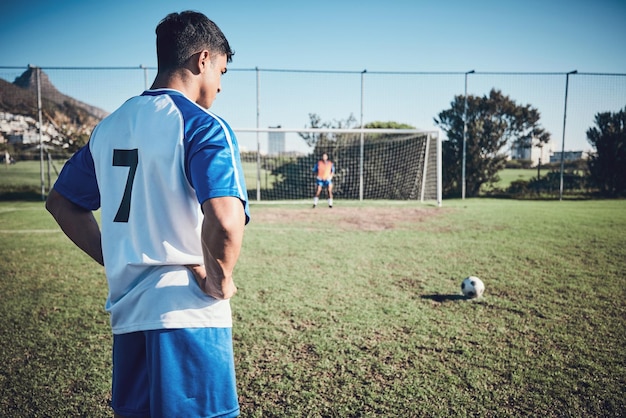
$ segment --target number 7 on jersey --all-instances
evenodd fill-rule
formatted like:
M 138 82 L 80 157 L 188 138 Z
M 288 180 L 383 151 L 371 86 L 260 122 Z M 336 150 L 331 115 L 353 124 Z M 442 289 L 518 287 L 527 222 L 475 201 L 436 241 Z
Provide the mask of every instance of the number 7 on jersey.
M 113 149 L 113 166 L 120 166 L 129 167 L 129 170 L 123 197 L 113 222 L 128 222 L 130 212 L 130 208 L 132 189 L 138 163 L 138 149 L 122 150 L 124 149 Z

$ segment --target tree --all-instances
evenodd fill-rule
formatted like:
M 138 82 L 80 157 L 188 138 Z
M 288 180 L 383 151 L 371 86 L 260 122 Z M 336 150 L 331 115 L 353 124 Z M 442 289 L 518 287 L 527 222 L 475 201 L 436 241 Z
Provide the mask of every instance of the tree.
M 374 121 L 364 125 L 364 128 L 373 129 L 415 129 L 414 126 L 408 124 L 391 121 Z
M 360 190 L 359 186 L 360 156 L 360 134 L 352 132 L 348 133 L 311 133 L 301 132 L 299 134 L 313 150 L 312 154 L 296 157 L 272 169 L 272 175 L 279 179 L 274 183 L 271 191 L 267 192 L 266 198 L 288 194 L 295 197 L 305 197 L 313 195 L 311 178 L 303 177 L 301 173 L 312 173 L 311 169 L 322 153 L 327 153 L 335 165 L 336 172 L 333 178 L 335 196 L 343 198 L 358 198 Z M 363 197 L 367 199 L 408 199 L 415 184 L 414 177 L 406 176 L 407 166 L 414 165 L 410 157 L 419 151 L 419 145 L 414 142 L 399 143 L 391 140 L 393 135 L 379 133 L 375 140 L 369 140 L 363 151 L 363 175 L 367 180 L 368 187 Z M 345 120 L 325 122 L 316 114 L 309 114 L 311 128 L 356 129 L 356 120 L 352 114 Z M 412 129 L 410 125 L 393 122 L 373 122 L 363 126 L 367 128 Z M 380 156 L 385 153 L 398 154 L 409 157 L 402 163 L 391 166 Z
M 588 163 L 591 179 L 599 188 L 604 195 L 615 196 L 626 194 L 626 107 L 616 113 L 606 112 L 596 114 L 595 119 L 596 127 L 591 127 L 586 133 L 588 142 L 595 148 L 595 152 L 590 157 Z
M 519 105 L 498 90 L 492 89 L 487 97 L 467 96 L 466 171 L 466 191 L 468 196 L 477 196 L 482 184 L 498 182 L 497 172 L 504 168 L 507 157 L 503 149 L 506 145 L 525 144 L 534 139 L 542 144 L 550 141 L 550 134 L 539 125 L 540 112 L 529 105 Z M 434 121 L 447 135 L 448 140 L 443 143 L 443 190 L 446 195 L 460 194 L 462 177 L 462 160 L 465 96 L 456 96 L 449 109 L 442 111 Z
M 310 133 L 304 133 L 299 134 L 308 146 L 315 148 L 315 152 L 329 152 L 339 143 L 344 136 L 352 136 L 347 134 Z M 356 119 L 352 113 L 344 120 L 337 120 L 322 122 L 321 117 L 316 113 L 309 114 L 310 122 L 310 128 L 348 129 L 356 128 Z M 414 129 L 414 127 L 408 124 L 391 121 L 375 121 L 366 124 L 362 127 L 369 129 Z M 326 149 L 321 150 L 321 148 L 332 148 Z
M 356 119 L 352 113 L 346 120 L 335 120 L 331 122 L 323 122 L 320 116 L 314 113 L 309 114 L 310 122 L 310 128 L 348 129 L 353 128 L 356 123 Z M 335 135 L 324 133 L 308 133 L 299 133 L 299 136 L 305 141 L 308 146 L 315 148 L 326 147 L 337 139 Z

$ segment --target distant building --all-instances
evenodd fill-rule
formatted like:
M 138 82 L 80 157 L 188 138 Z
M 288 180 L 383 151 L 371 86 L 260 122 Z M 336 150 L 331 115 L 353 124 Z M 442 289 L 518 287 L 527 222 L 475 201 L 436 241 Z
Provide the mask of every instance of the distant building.
M 268 155 L 280 155 L 285 153 L 286 143 L 285 132 L 268 132 Z M 280 125 L 275 127 L 269 127 L 272 128 L 280 128 Z
M 539 144 L 538 141 L 531 140 L 524 144 L 516 144 L 512 146 L 510 156 L 512 160 L 531 160 L 531 167 L 536 167 L 541 161 L 542 165 L 551 160 L 552 150 L 552 143 L 547 143 Z
M 7 142 L 11 144 L 37 144 L 41 141 L 48 142 L 55 140 L 60 144 L 62 142 L 63 136 L 52 123 L 44 123 L 40 134 L 38 122 L 32 117 L 21 115 L 16 115 L 6 112 L 0 112 L 0 142 Z
M 40 142 L 40 136 L 38 130 L 27 130 L 23 131 L 18 131 L 11 133 L 7 135 L 8 143 L 13 144 L 36 144 Z M 41 142 L 50 142 L 50 136 L 42 133 L 41 138 Z
M 582 151 L 565 151 L 563 154 L 563 161 L 575 161 L 588 158 L 588 152 Z M 558 163 L 561 161 L 561 157 L 562 151 L 557 151 L 552 154 L 550 158 L 550 163 Z

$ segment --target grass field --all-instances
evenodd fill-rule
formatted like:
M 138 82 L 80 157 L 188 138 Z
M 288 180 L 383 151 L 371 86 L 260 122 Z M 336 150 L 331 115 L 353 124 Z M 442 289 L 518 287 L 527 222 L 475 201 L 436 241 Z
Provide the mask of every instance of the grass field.
M 499 172 L 500 181 L 497 183 L 497 187 L 505 189 L 514 181 L 519 180 L 524 180 L 528 181 L 532 178 L 537 176 L 537 169 L 505 169 Z M 541 171 L 541 176 L 545 175 L 549 170 L 545 169 Z
M 410 202 L 336 202 L 334 209 L 310 209 L 308 204 L 252 204 L 252 221 L 247 227 L 243 252 L 235 273 L 240 292 L 233 299 L 235 351 L 240 402 L 243 417 L 449 417 L 453 416 L 616 417 L 626 415 L 626 311 L 624 274 L 626 270 L 626 201 L 527 201 L 471 199 L 445 201 L 442 208 Z M 0 330 L 2 362 L 0 369 L 0 416 L 109 417 L 111 335 L 103 306 L 107 291 L 103 270 L 81 253 L 60 233 L 40 202 L 0 202 Z M 487 286 L 484 298 L 467 301 L 459 296 L 460 281 L 469 274 L 481 277 Z
M 18 198 L 35 199 L 41 196 L 41 169 L 39 161 L 22 161 L 10 166 L 0 165 L 0 200 L 7 196 L 11 199 Z M 505 169 L 498 173 L 500 180 L 492 186 L 496 188 L 505 189 L 515 180 L 528 180 L 537 176 L 537 169 Z M 44 189 L 48 191 L 56 179 L 58 171 L 62 168 L 64 162 L 56 160 L 49 163 L 45 160 L 43 174 Z M 252 196 L 256 199 L 257 175 L 256 163 L 244 162 L 242 165 L 247 186 Z M 261 189 L 270 189 L 276 180 L 269 170 L 262 169 L 260 179 Z M 541 171 L 542 176 L 548 173 L 548 168 Z M 483 190 L 491 190 L 485 185 Z
M 41 165 L 40 161 L 19 161 L 18 163 L 8 166 L 4 164 L 0 165 L 0 200 L 19 198 L 32 200 L 42 196 L 41 187 L 42 182 Z M 63 166 L 64 161 L 55 160 L 57 161 L 45 161 L 43 165 L 43 182 L 45 191 L 48 191 L 55 182 L 59 172 Z M 247 184 L 251 191 L 256 189 L 257 169 L 255 163 L 243 163 L 244 176 Z M 261 188 L 270 188 L 276 179 L 265 170 L 261 170 Z

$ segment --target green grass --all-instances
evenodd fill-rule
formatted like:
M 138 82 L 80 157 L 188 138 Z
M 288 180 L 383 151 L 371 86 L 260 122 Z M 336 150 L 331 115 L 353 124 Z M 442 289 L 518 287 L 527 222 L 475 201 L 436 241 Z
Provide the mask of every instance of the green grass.
M 16 198 L 34 200 L 41 199 L 41 166 L 39 161 L 20 161 L 15 164 L 8 166 L 4 164 L 0 165 L 0 200 L 11 200 Z M 43 167 L 43 180 L 45 191 L 49 190 L 56 180 L 57 174 L 63 166 L 64 161 L 52 161 L 49 166 L 46 160 Z M 250 191 L 256 190 L 257 178 L 257 172 L 256 163 L 243 163 L 243 168 L 245 180 Z M 268 170 L 261 170 L 261 189 L 267 189 L 271 188 L 276 179 Z
M 18 199 L 41 200 L 41 170 L 39 161 L 21 161 L 16 164 L 8 166 L 0 165 L 0 200 Z M 493 186 L 505 190 L 514 180 L 528 180 L 537 175 L 537 169 L 504 169 L 499 173 L 500 181 Z M 255 192 L 257 185 L 257 172 L 256 163 L 243 162 L 244 177 L 252 197 L 256 196 Z M 57 173 L 62 167 L 64 162 L 56 160 L 49 167 L 47 161 L 44 162 L 43 179 L 46 192 L 56 179 Z M 270 171 L 262 169 L 261 174 L 261 189 L 271 189 L 277 179 Z M 547 169 L 542 169 L 542 175 L 548 173 Z
M 502 170 L 497 174 L 500 178 L 500 182 L 497 182 L 496 187 L 503 189 L 508 188 L 513 181 L 519 180 L 523 180 L 527 181 L 534 177 L 536 178 L 537 174 L 537 169 L 536 168 L 532 169 L 506 169 Z M 545 167 L 541 172 L 541 175 L 543 176 L 549 171 Z
M 254 205 L 236 275 L 239 292 L 232 301 L 239 396 L 243 417 L 480 416 L 540 416 L 625 416 L 626 354 L 626 292 L 623 278 L 626 267 L 626 201 L 526 201 L 471 199 L 446 201 L 441 209 L 412 202 L 337 202 L 334 208 L 309 209 L 308 203 Z M 81 253 L 60 233 L 39 202 L 0 202 L 0 334 L 3 363 L 0 367 L 0 416 L 112 416 L 108 407 L 111 336 L 103 304 L 107 293 L 103 270 Z M 467 301 L 459 296 L 460 280 L 469 275 L 481 276 L 486 285 L 485 297 Z
M 41 199 L 42 193 L 41 194 L 42 174 L 41 165 L 39 161 L 20 161 L 15 164 L 10 165 L 0 164 L 0 200 L 12 199 L 14 198 Z M 57 161 L 49 164 L 44 160 L 43 169 L 43 182 L 45 190 L 48 190 L 50 185 L 53 184 L 57 177 L 55 169 L 60 170 L 64 162 Z
M 251 192 L 255 191 L 257 186 L 257 164 L 249 162 L 243 162 L 242 165 L 244 176 L 248 190 Z M 276 176 L 271 174 L 271 170 L 261 169 L 260 172 L 260 183 L 261 189 L 271 189 L 273 185 L 277 180 Z M 255 196 L 254 192 L 252 195 Z

